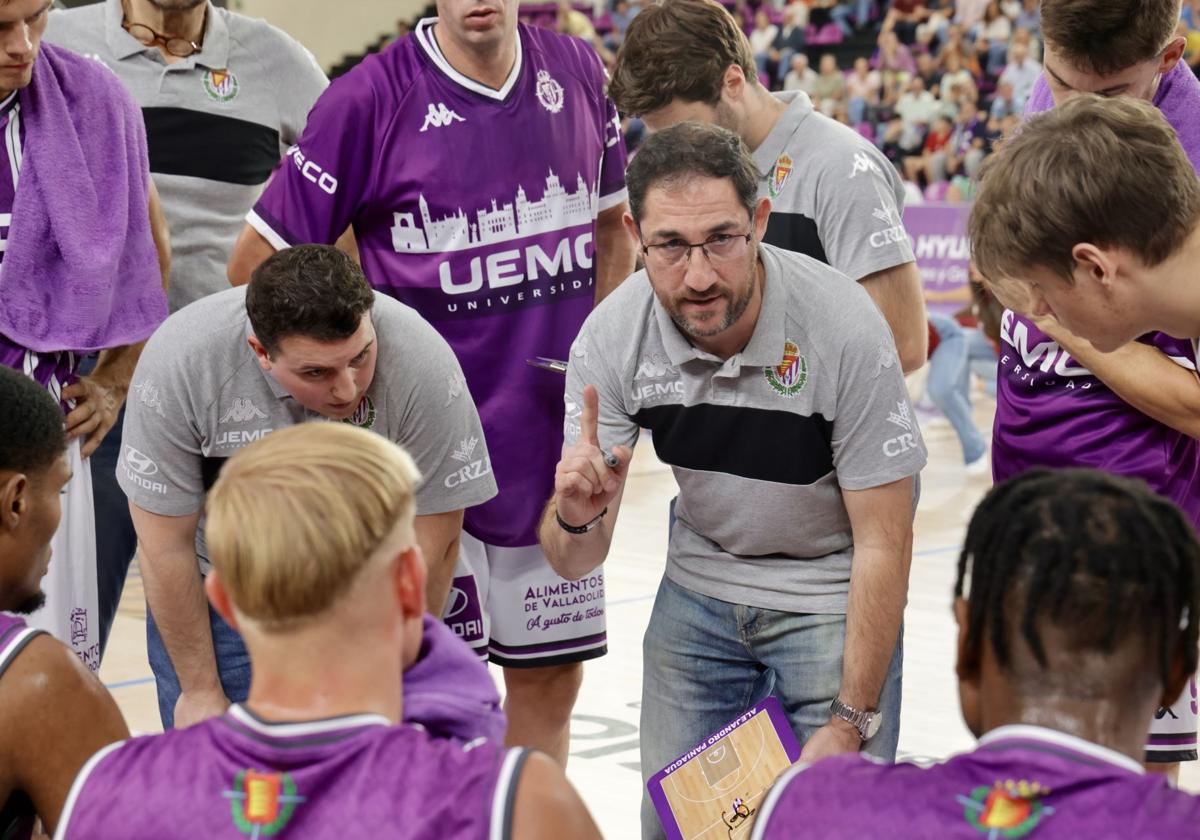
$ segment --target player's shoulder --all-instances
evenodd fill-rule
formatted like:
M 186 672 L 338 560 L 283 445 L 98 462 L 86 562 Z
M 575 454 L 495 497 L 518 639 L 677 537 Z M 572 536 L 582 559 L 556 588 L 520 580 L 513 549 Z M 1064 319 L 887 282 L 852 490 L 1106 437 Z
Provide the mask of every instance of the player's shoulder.
M 524 24 L 519 24 L 523 49 L 532 55 L 538 55 L 546 66 L 570 72 L 587 84 L 604 78 L 603 66 L 593 47 L 581 38 L 557 32 L 541 27 Z
M 162 358 L 179 359 L 190 368 L 203 367 L 210 363 L 220 365 L 227 354 L 227 345 L 234 340 L 231 336 L 236 333 L 238 350 L 241 344 L 240 336 L 245 324 L 245 302 L 246 286 L 224 290 L 197 300 L 171 314 L 158 328 L 149 340 L 143 358 L 148 354 Z
M 89 53 L 85 55 L 66 45 L 42 42 L 39 59 L 48 61 L 61 81 L 72 105 L 86 100 L 93 107 L 99 104 L 136 110 L 132 97 L 123 84 L 118 83 L 115 74 L 98 56 Z
M 64 644 L 47 633 L 26 628 L 23 632 L 24 638 L 16 645 L 7 647 L 0 663 L 0 719 L 16 720 L 47 719 L 51 721 L 64 714 L 85 714 L 103 688 L 75 653 Z
M 230 41 L 243 50 L 256 55 L 270 57 L 268 65 L 275 73 L 289 73 L 293 68 L 279 63 L 284 60 L 320 68 L 311 52 L 296 39 L 283 30 L 265 20 L 238 13 L 225 8 L 212 8 L 209 12 L 219 15 L 229 34 Z
M 106 39 L 105 26 L 105 3 L 74 7 L 70 9 L 56 9 L 50 12 L 45 37 L 51 43 L 57 44 L 77 52 L 82 52 L 104 44 Z

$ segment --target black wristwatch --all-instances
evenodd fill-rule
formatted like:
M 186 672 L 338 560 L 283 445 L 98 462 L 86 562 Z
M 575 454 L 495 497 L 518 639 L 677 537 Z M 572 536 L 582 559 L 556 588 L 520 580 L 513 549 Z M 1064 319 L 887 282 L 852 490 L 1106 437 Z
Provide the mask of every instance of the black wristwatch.
M 587 533 L 599 525 L 602 519 L 607 514 L 607 507 L 588 523 L 581 526 L 574 526 L 569 524 L 563 520 L 556 509 L 555 514 L 558 525 L 565 531 L 571 534 L 578 535 Z

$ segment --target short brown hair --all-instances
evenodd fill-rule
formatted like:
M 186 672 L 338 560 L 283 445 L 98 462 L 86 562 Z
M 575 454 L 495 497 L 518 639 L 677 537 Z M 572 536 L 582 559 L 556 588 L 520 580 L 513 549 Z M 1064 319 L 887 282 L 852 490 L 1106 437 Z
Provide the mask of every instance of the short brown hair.
M 665 107 L 674 99 L 715 105 L 719 101 L 725 72 L 732 64 L 741 67 L 748 81 L 757 85 L 757 70 L 748 41 L 731 14 L 714 0 L 667 0 L 644 9 L 631 22 L 617 56 L 608 93 L 620 111 L 626 115 L 639 116 Z
M 1181 0 L 1043 0 L 1041 6 L 1041 27 L 1044 38 L 1078 70 L 1106 76 L 1157 56 L 1167 45 L 1174 33 L 1181 15 Z
M 991 283 L 1020 279 L 1025 269 L 1042 266 L 1071 281 L 1074 264 L 1072 249 L 1081 241 L 1129 250 L 1148 266 L 1157 265 L 1179 249 L 1200 221 L 1200 182 L 1172 127 L 1152 104 L 1130 97 L 1104 98 L 1091 94 L 1077 96 L 1060 106 L 1034 118 L 985 163 L 969 223 L 972 256 L 979 272 Z
M 718 126 L 691 121 L 685 121 L 650 135 L 640 148 L 628 167 L 626 175 L 631 215 L 640 228 L 646 195 L 652 186 L 663 184 L 672 185 L 691 177 L 704 177 L 730 180 L 744 208 L 752 217 L 757 201 L 759 173 L 751 152 L 737 134 Z
M 275 252 L 253 272 L 246 294 L 246 309 L 255 336 L 271 356 L 275 356 L 284 338 L 297 335 L 323 342 L 346 340 L 356 332 L 364 315 L 371 311 L 375 298 L 371 287 L 357 263 L 350 256 L 330 245 L 301 245 Z
M 206 500 L 206 538 L 211 560 L 237 610 L 269 632 L 288 630 L 327 611 L 348 590 L 385 539 L 400 527 L 403 539 L 412 545 L 416 490 L 421 477 L 408 454 L 380 435 L 342 423 L 312 422 L 277 431 L 239 451 L 228 462 Z

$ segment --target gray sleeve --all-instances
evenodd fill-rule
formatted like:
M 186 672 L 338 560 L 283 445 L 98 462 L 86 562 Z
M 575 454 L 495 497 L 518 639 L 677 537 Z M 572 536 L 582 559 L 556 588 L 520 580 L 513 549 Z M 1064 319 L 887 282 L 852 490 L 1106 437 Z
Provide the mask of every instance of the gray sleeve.
M 281 121 L 281 142 L 286 148 L 295 144 L 303 130 L 307 121 L 308 113 L 329 84 L 327 77 L 310 51 L 289 35 L 278 31 L 281 46 L 279 66 L 267 68 L 273 77 L 278 92 Z
M 420 470 L 423 480 L 416 497 L 418 515 L 430 515 L 469 508 L 489 500 L 498 493 L 480 419 L 457 359 L 444 339 L 428 324 L 412 312 L 412 321 L 392 326 L 393 332 L 403 337 L 400 351 L 408 358 L 401 364 L 391 361 L 407 382 L 400 402 L 388 406 L 388 411 L 398 411 L 401 419 L 394 440 L 408 452 Z M 381 366 L 390 362 L 382 357 L 376 363 Z
M 178 343 L 169 322 L 149 340 L 142 353 L 132 379 L 126 406 L 121 448 L 116 470 L 118 483 L 130 501 L 147 511 L 165 516 L 180 516 L 194 513 L 202 508 L 205 496 L 202 472 L 201 436 L 191 394 L 188 389 L 187 355 L 174 346 Z
M 919 473 L 926 463 L 926 449 L 911 405 L 891 332 L 864 290 L 855 288 L 854 305 L 846 308 L 842 330 L 846 336 L 838 365 L 837 396 L 832 443 L 835 469 L 839 486 L 849 490 L 860 490 L 884 485 Z
M 912 246 L 902 223 L 903 185 L 894 167 L 877 149 L 864 141 L 857 146 L 842 146 L 833 158 L 835 162 L 822 173 L 816 201 L 816 222 L 830 265 L 854 280 L 914 261 Z
M 609 365 L 608 360 L 619 357 L 619 337 L 615 336 L 608 342 L 596 340 L 604 331 L 590 329 L 594 324 L 594 316 L 586 322 L 571 347 L 566 377 L 564 431 L 564 447 L 574 445 L 580 439 L 584 388 L 590 384 L 597 388 L 599 399 L 598 434 L 601 447 L 607 451 L 617 444 L 633 448 L 639 436 L 639 428 L 626 411 L 619 371 Z

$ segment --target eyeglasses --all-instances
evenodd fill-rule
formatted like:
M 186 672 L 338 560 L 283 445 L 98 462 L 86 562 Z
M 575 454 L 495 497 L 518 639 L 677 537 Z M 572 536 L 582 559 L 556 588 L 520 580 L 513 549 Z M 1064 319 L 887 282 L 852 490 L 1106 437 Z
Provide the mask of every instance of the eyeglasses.
M 642 250 L 648 263 L 664 270 L 681 270 L 689 263 L 692 249 L 700 248 L 713 266 L 737 260 L 746 254 L 753 236 L 753 232 L 742 234 L 717 234 L 700 243 L 691 243 L 678 239 L 672 239 L 662 243 L 642 244 Z
M 201 52 L 201 45 L 181 37 L 170 37 L 157 32 L 144 24 L 123 22 L 123 28 L 140 43 L 146 46 L 163 46 L 170 55 L 181 58 L 185 58 Z

